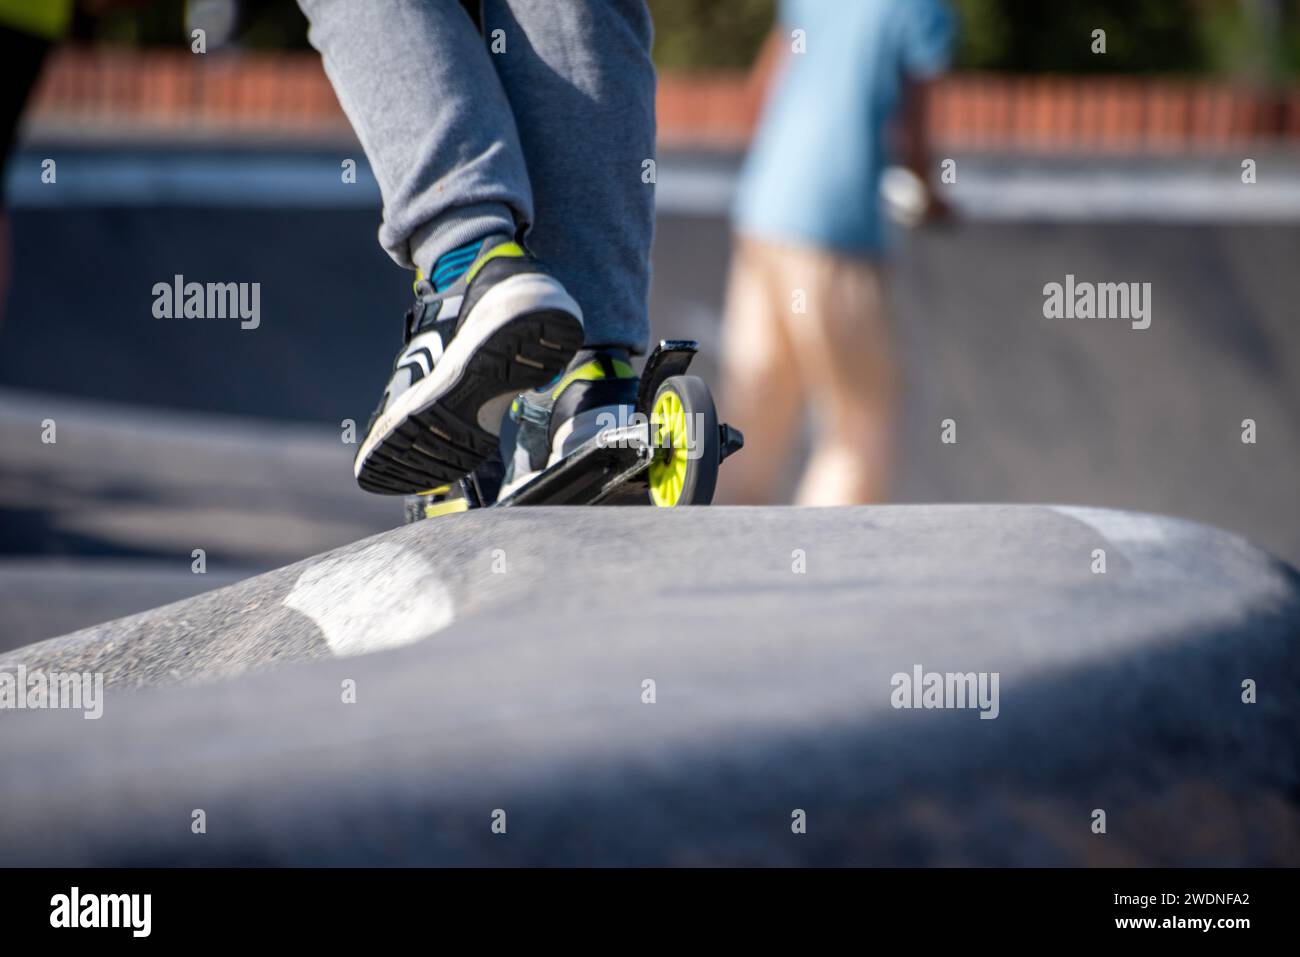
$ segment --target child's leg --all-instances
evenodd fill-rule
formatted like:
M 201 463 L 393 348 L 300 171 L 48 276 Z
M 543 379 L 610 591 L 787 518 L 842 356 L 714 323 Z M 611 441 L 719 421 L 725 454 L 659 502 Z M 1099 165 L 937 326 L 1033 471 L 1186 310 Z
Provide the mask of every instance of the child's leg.
M 782 250 L 757 239 L 735 238 L 726 296 L 723 329 L 720 416 L 744 432 L 744 452 L 732 459 L 719 475 L 718 501 L 727 504 L 768 504 L 776 501 L 782 477 L 801 437 L 803 398 L 799 380 L 797 345 L 780 314 L 794 310 L 794 286 Z
M 564 0 L 558 3 L 529 0 L 484 0 L 484 39 L 514 114 L 533 191 L 536 215 L 528 243 L 582 306 L 588 344 L 621 346 L 644 351 L 649 337 L 647 310 L 650 248 L 653 233 L 654 185 L 647 162 L 654 158 L 655 76 L 650 56 L 651 22 L 644 0 Z
M 457 0 L 298 0 L 310 23 L 309 40 L 321 52 L 327 74 L 376 174 L 385 203 L 380 243 L 399 264 L 431 273 L 434 262 L 445 253 L 493 233 L 514 234 L 517 222 L 532 221 L 532 201 L 527 172 L 511 109 L 478 31 Z
M 299 0 L 311 22 L 310 41 L 321 51 L 327 72 L 377 175 L 385 203 L 380 241 L 397 262 L 425 272 L 403 326 L 403 346 L 357 450 L 353 469 L 360 485 L 369 491 L 398 494 L 436 487 L 463 477 L 497 452 L 500 424 L 513 396 L 561 375 L 583 341 L 582 310 L 562 283 L 513 238 L 534 215 L 528 175 L 511 108 L 478 30 L 458 0 Z
M 879 501 L 885 497 L 893 463 L 893 435 L 896 406 L 897 373 L 892 341 L 885 313 L 883 281 L 879 267 L 871 260 L 816 250 L 790 250 L 790 254 L 808 289 L 807 314 L 785 316 L 799 359 L 800 372 L 814 419 L 814 447 L 796 496 L 796 505 L 841 505 Z

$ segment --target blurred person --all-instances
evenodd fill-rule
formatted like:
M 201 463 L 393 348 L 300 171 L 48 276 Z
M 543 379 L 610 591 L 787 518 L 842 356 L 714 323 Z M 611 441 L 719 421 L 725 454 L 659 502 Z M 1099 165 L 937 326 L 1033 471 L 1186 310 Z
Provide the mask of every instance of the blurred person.
M 735 238 L 724 312 L 721 406 L 745 432 L 746 454 L 719 478 L 719 499 L 738 504 L 770 503 L 777 497 L 785 468 L 800 439 L 805 411 L 815 426 L 811 454 L 795 493 L 797 505 L 836 505 L 880 501 L 886 494 L 892 463 L 892 437 L 900 378 L 886 315 L 882 268 L 888 242 L 880 202 L 890 124 L 897 122 L 903 162 L 928 194 L 921 198 L 927 219 L 941 219 L 947 208 L 933 193 L 925 129 L 925 84 L 948 65 L 955 21 L 944 0 L 782 0 L 774 33 L 758 69 L 764 70 L 778 54 L 784 59 L 742 172 L 733 213 Z
M 463 477 L 496 451 L 500 424 L 512 398 L 530 389 L 510 411 L 518 423 L 515 453 L 506 460 L 505 489 L 516 486 L 596 432 L 602 413 L 619 414 L 634 404 L 637 380 L 628 358 L 647 347 L 649 255 L 653 226 L 653 187 L 642 181 L 643 163 L 654 156 L 654 70 L 650 59 L 651 21 L 644 0 L 482 1 L 481 5 L 455 0 L 298 0 L 310 23 L 309 36 L 375 172 L 384 200 L 379 242 L 397 264 L 416 271 L 416 301 L 406 315 L 402 348 L 355 459 L 354 472 L 361 487 L 379 493 L 415 493 Z

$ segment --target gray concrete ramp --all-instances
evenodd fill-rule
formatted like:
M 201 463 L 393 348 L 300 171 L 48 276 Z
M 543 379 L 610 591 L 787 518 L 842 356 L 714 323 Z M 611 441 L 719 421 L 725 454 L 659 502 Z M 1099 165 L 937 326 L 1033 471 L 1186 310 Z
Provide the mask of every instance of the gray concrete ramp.
M 1241 539 L 1189 521 L 1106 510 L 1037 506 L 898 506 L 848 509 L 538 509 L 464 514 L 394 531 L 196 598 L 5 654 L 0 667 L 103 672 L 109 689 L 100 720 L 67 711 L 0 712 L 0 864 L 1300 864 L 1300 575 Z M 947 706 L 896 708 L 918 673 L 916 703 Z M 206 812 L 206 834 L 191 832 L 194 810 Z M 928 674 L 940 675 L 940 694 L 927 700 Z M 1257 702 L 1242 702 L 1246 680 L 1257 683 Z

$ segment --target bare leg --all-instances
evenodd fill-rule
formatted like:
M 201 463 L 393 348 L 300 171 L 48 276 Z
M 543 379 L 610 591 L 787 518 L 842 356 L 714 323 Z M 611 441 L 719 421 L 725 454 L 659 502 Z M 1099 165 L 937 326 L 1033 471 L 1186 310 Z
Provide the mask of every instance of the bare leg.
M 781 251 L 757 240 L 736 237 L 728 282 L 723 329 L 722 373 L 719 415 L 745 433 L 745 449 L 722 467 L 716 499 L 725 504 L 766 504 L 776 501 L 778 487 L 800 433 L 803 406 L 794 346 L 782 314 L 792 310 L 793 289 L 783 268 Z
M 796 495 L 796 504 L 822 506 L 875 502 L 885 498 L 893 465 L 893 437 L 898 377 L 893 345 L 885 314 L 883 280 L 878 266 L 871 260 L 812 250 L 790 250 L 794 270 L 808 283 L 808 314 L 785 317 L 797 346 L 802 382 L 813 412 L 816 429 L 813 451 Z

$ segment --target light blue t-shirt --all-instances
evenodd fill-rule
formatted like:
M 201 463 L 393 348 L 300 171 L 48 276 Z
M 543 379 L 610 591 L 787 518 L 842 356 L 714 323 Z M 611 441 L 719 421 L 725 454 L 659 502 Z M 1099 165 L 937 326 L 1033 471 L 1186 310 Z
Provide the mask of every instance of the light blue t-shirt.
M 766 239 L 809 244 L 868 254 L 883 250 L 885 234 L 879 200 L 880 178 L 886 163 L 887 124 L 897 111 L 905 77 L 926 78 L 946 67 L 954 32 L 954 19 L 944 0 L 781 0 L 780 23 L 788 44 L 794 31 L 802 30 L 807 50 L 786 55 L 782 76 L 766 107 L 741 175 L 734 211 L 735 226 L 743 232 Z

